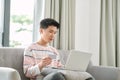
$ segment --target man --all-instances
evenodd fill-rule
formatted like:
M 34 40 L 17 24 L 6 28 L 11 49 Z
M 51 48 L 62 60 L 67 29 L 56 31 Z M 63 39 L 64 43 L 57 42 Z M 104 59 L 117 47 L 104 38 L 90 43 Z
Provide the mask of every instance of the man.
M 56 69 L 54 72 L 54 70 L 44 74 L 44 72 L 47 67 L 52 67 L 52 66 L 56 67 L 60 67 L 63 65 L 60 62 L 59 58 L 59 54 L 55 48 L 51 46 L 49 46 L 49 43 L 54 40 L 56 33 L 57 35 L 57 30 L 59 29 L 60 25 L 58 22 L 53 19 L 47 18 L 45 19 L 43 19 L 40 23 L 40 28 L 39 33 L 40 31 L 40 37 L 39 41 L 36 42 L 31 44 L 28 48 L 25 49 L 24 54 L 24 60 L 23 65 L 25 76 L 31 79 L 32 80 L 40 80 L 42 74 L 42 76 L 44 76 L 43 80 L 65 80 L 64 75 L 61 73 L 56 71 Z M 51 55 L 57 58 L 53 60 L 51 56 L 49 55 Z M 51 69 L 53 68 L 49 68 Z

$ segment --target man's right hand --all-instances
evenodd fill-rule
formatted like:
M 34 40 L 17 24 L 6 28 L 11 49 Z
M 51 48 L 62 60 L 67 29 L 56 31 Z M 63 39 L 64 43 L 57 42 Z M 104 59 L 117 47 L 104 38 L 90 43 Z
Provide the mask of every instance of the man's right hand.
M 42 70 L 42 68 L 47 66 L 47 65 L 51 64 L 52 60 L 49 56 L 45 56 L 47 57 L 44 57 L 41 59 L 39 65 L 38 63 L 40 70 Z

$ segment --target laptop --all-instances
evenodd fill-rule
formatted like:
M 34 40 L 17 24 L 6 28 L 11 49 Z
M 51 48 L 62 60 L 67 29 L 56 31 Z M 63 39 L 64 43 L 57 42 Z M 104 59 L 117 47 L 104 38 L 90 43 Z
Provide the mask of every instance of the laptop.
M 59 68 L 56 69 L 60 69 L 73 70 L 78 71 L 86 71 L 88 65 L 91 57 L 91 54 L 90 53 L 82 52 L 75 50 L 71 50 L 69 55 L 68 56 L 67 60 L 64 66 L 65 67 Z M 35 53 L 34 56 L 37 60 L 38 59 L 44 57 L 45 55 L 49 55 L 52 59 L 56 59 L 56 55 L 50 52 L 46 51 L 45 52 L 43 51 L 38 50 L 37 52 L 37 50 L 33 50 L 33 53 Z M 55 68 L 57 67 L 53 67 L 51 68 Z
M 87 68 L 92 55 L 92 54 L 84 52 L 82 52 L 75 50 L 71 50 L 66 62 L 65 66 L 63 66 L 65 67 L 61 69 L 71 70 L 78 71 L 84 71 L 82 72 L 86 71 Z

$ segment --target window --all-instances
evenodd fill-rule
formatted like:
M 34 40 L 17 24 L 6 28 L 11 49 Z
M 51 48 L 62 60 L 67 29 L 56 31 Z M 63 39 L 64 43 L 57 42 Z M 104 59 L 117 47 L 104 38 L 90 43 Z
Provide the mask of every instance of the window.
M 2 10 L 3 11 L 2 16 L 2 18 L 0 19 L 0 23 L 3 23 L 1 24 L 0 25 L 0 31 L 3 33 L 0 33 L 0 46 L 2 42 L 2 46 L 5 47 L 25 47 L 27 46 L 34 41 L 38 40 L 39 36 L 40 36 L 39 33 L 39 24 L 40 20 L 44 17 L 44 0 L 28 0 L 30 1 L 26 0 L 0 0 L 0 4 L 4 7 L 0 9 L 1 12 Z M 0 11 L 0 17 L 1 17 L 1 13 Z M 0 6 L 1 8 L 1 5 Z M 2 28 L 1 26 L 2 25 Z
M 30 1 L 26 0 L 11 0 L 10 15 L 10 22 L 9 37 L 9 46 L 12 47 L 24 47 L 32 42 L 32 37 L 33 33 L 32 35 L 33 29 L 33 21 L 34 5 L 34 0 L 28 0 Z

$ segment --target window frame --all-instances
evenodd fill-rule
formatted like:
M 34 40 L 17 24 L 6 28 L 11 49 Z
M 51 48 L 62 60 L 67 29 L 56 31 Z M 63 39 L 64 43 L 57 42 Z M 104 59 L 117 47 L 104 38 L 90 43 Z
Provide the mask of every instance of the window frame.
M 2 44 L 4 47 L 8 47 L 9 45 L 9 36 L 10 22 L 10 1 L 12 0 L 4 0 L 4 15 L 3 28 L 2 40 Z

